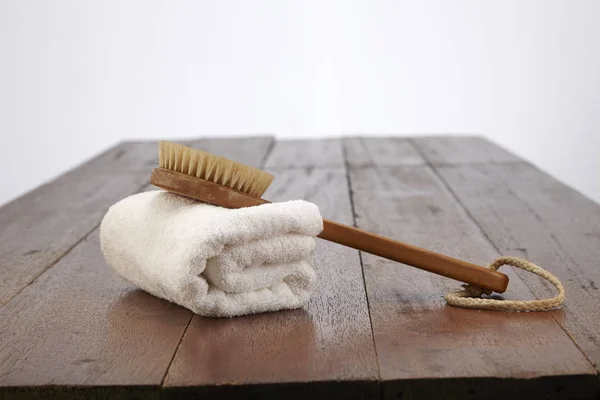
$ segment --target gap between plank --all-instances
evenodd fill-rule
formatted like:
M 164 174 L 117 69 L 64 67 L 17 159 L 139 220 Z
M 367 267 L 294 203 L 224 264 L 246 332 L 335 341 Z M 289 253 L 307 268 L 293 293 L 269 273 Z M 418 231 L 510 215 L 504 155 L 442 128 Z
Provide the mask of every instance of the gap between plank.
M 371 328 L 371 336 L 376 359 L 377 371 L 379 383 L 378 385 L 380 398 L 381 398 L 381 373 L 378 352 L 376 342 L 375 342 L 373 325 L 371 315 L 371 310 L 367 288 L 362 255 L 362 251 L 358 251 L 359 259 L 361 267 L 361 271 L 363 282 L 363 286 L 366 300 L 370 326 Z M 352 214 L 353 226 L 357 228 L 356 219 L 357 215 L 355 210 L 355 206 L 353 196 L 353 192 L 349 168 L 350 168 L 348 160 L 346 147 L 343 140 L 340 140 L 340 144 L 343 158 L 345 177 L 346 177 L 348 192 Z
M 166 368 L 160 384 L 161 397 L 162 397 L 162 393 L 164 389 L 164 384 L 169 371 L 172 364 L 174 360 L 178 350 L 187 332 L 192 320 L 193 319 L 195 315 L 194 313 L 190 311 L 190 315 L 187 323 L 185 328 L 173 353 Z
M 437 166 L 433 164 L 427 159 L 413 140 L 409 138 L 408 141 L 415 150 L 424 160 L 426 164 L 425 165 L 431 170 L 444 186 L 466 214 L 468 217 L 476 226 L 486 240 L 496 251 L 499 255 L 503 255 L 499 248 L 492 240 L 472 214 L 460 200 L 453 189 L 438 171 Z M 544 313 L 549 314 L 561 329 L 565 333 L 588 362 L 594 371 L 595 369 L 597 373 L 596 375 L 600 378 L 600 374 L 596 369 L 594 365 L 570 333 L 557 319 L 554 314 L 544 310 Z M 539 298 L 531 288 L 525 279 L 517 275 L 520 280 L 524 283 L 534 297 L 539 300 Z M 524 203 L 528 208 L 532 209 L 528 204 L 524 202 L 514 193 L 508 188 L 509 192 Z M 455 164 L 448 164 L 448 166 L 462 166 Z M 482 165 L 486 165 L 486 163 L 478 163 Z M 474 165 L 472 164 L 462 164 L 465 165 Z M 537 214 L 533 214 L 538 218 Z
M 261 168 L 263 168 L 271 154 L 275 146 L 276 142 L 275 138 L 270 138 L 272 139 L 269 145 L 265 154 L 261 160 L 260 165 Z

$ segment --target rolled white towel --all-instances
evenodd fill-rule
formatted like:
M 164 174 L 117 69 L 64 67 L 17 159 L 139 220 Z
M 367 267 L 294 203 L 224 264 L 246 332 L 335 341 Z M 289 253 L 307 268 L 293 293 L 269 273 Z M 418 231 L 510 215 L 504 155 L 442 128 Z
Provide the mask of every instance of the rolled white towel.
M 113 205 L 104 217 L 100 229 L 101 247 L 107 263 L 122 277 L 145 291 L 183 306 L 200 315 L 224 317 L 302 307 L 310 298 L 316 277 L 312 262 L 315 245 L 314 239 L 323 229 L 322 218 L 316 205 L 302 200 L 268 204 L 240 209 L 228 209 L 205 204 L 163 191 L 153 191 L 133 195 Z

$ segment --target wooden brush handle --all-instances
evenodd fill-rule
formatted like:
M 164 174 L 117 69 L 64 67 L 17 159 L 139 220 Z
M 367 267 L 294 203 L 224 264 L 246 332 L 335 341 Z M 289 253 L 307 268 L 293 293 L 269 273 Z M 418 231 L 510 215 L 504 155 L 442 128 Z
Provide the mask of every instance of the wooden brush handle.
M 502 293 L 506 290 L 509 280 L 507 275 L 457 259 L 371 233 L 346 225 L 324 219 L 324 229 L 317 237 L 347 246 L 365 252 L 405 264 L 463 282 L 471 284 L 497 292 Z
M 441 275 L 466 283 L 471 284 L 500 293 L 504 292 L 508 284 L 508 277 L 504 274 L 424 249 L 403 243 L 355 228 L 324 219 L 324 229 L 318 237 L 330 241 Z M 232 208 L 246 207 L 269 203 L 269 201 L 242 193 L 222 185 L 162 168 L 155 168 L 152 173 L 150 183 L 165 190 L 204 202 L 223 207 Z

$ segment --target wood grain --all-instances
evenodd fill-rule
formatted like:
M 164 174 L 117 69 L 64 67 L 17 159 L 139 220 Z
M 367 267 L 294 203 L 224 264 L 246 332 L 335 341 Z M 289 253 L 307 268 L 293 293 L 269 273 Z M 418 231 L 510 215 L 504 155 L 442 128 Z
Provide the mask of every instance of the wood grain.
M 277 141 L 272 152 L 265 165 L 265 168 L 304 168 L 327 167 L 342 167 L 344 164 L 341 141 L 340 139 L 316 139 L 312 140 L 291 140 Z
M 526 258 L 549 270 L 561 279 L 566 288 L 567 298 L 564 312 L 555 315 L 556 319 L 569 333 L 590 360 L 600 370 L 600 292 L 600 271 L 597 266 L 600 258 L 600 206 L 533 167 L 526 164 L 507 165 L 464 166 L 439 168 L 439 172 L 486 234 L 502 253 Z M 519 273 L 539 298 L 553 295 L 552 288 L 543 281 L 524 273 Z
M 158 141 L 136 141 L 132 142 L 123 142 L 119 143 L 79 166 L 77 168 L 88 173 L 101 171 L 111 173 L 118 173 L 141 172 L 149 174 L 153 167 L 158 166 Z M 178 140 L 177 142 L 184 144 L 189 144 L 189 142 Z
M 256 167 L 260 167 L 267 155 L 275 144 L 273 137 L 269 136 L 254 136 L 250 137 L 200 139 L 192 140 L 188 145 L 219 156 L 231 159 L 244 164 Z
M 501 163 L 520 162 L 522 160 L 513 154 L 484 138 L 477 136 L 446 136 L 442 137 L 428 136 L 426 137 L 418 137 L 411 139 L 425 159 L 432 164 L 461 164 L 484 163 Z
M 519 398 L 571 398 L 594 398 L 598 387 L 595 371 L 568 336 L 548 313 L 507 313 L 453 308 L 444 304 L 443 295 L 449 291 L 458 289 L 457 284 L 444 278 L 363 253 L 363 264 L 374 335 L 383 385 L 384 398 L 502 398 L 520 393 Z M 491 262 L 498 254 L 432 171 L 426 167 L 376 167 L 351 168 L 350 175 L 358 227 L 480 264 Z M 511 281 L 506 298 L 530 299 L 534 296 L 513 271 L 507 268 Z M 556 382 L 548 377 L 559 377 Z
M 165 381 L 169 393 L 175 398 L 183 393 L 217 394 L 222 395 L 242 393 L 253 398 L 288 396 L 295 398 L 306 396 L 322 398 L 373 398 L 377 392 L 377 368 L 358 252 L 329 242 L 318 241 L 316 259 L 318 286 L 311 302 L 305 309 L 249 316 L 228 320 L 194 317 L 178 351 Z M 299 169 L 272 171 L 276 176 L 275 182 L 265 196 L 276 201 L 303 198 L 316 203 L 324 216 L 346 223 L 353 223 L 344 169 L 340 168 L 328 169 L 319 168 L 310 171 Z
M 0 305 L 5 304 L 21 290 L 59 259 L 96 226 L 110 205 L 137 190 L 148 180 L 148 175 L 144 173 L 117 174 L 84 172 L 83 170 L 74 170 L 12 202 L 0 209 L 0 287 Z
M 342 140 L 344 150 L 346 154 L 346 158 L 349 164 L 356 167 L 361 166 L 372 166 L 376 165 L 383 166 L 422 165 L 426 163 L 421 156 L 415 149 L 408 139 L 399 137 L 377 138 L 349 137 Z
M 202 202 L 226 208 L 241 208 L 254 206 L 269 203 L 268 201 L 214 182 L 210 180 L 206 180 L 164 168 L 155 168 L 152 172 L 150 179 L 150 183 L 154 186 L 179 195 Z
M 191 315 L 189 311 L 138 290 L 118 277 L 104 262 L 100 249 L 98 233 L 96 229 L 49 271 L 40 277 L 0 310 L 0 398 L 8 393 L 26 398 L 37 393 L 41 395 L 56 393 L 56 387 L 65 387 L 57 393 L 70 394 L 68 387 L 77 386 L 75 393 L 89 398 L 100 392 L 110 397 L 125 391 L 128 397 L 159 391 L 160 384 Z

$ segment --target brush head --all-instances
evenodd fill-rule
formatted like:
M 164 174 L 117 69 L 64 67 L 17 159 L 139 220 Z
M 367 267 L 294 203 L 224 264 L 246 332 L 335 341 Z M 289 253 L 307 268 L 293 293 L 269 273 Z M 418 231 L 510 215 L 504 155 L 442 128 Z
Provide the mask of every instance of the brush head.
M 161 141 L 159 145 L 159 167 L 222 185 L 254 197 L 260 198 L 272 183 L 274 176 L 264 171 L 206 152 L 176 143 Z

